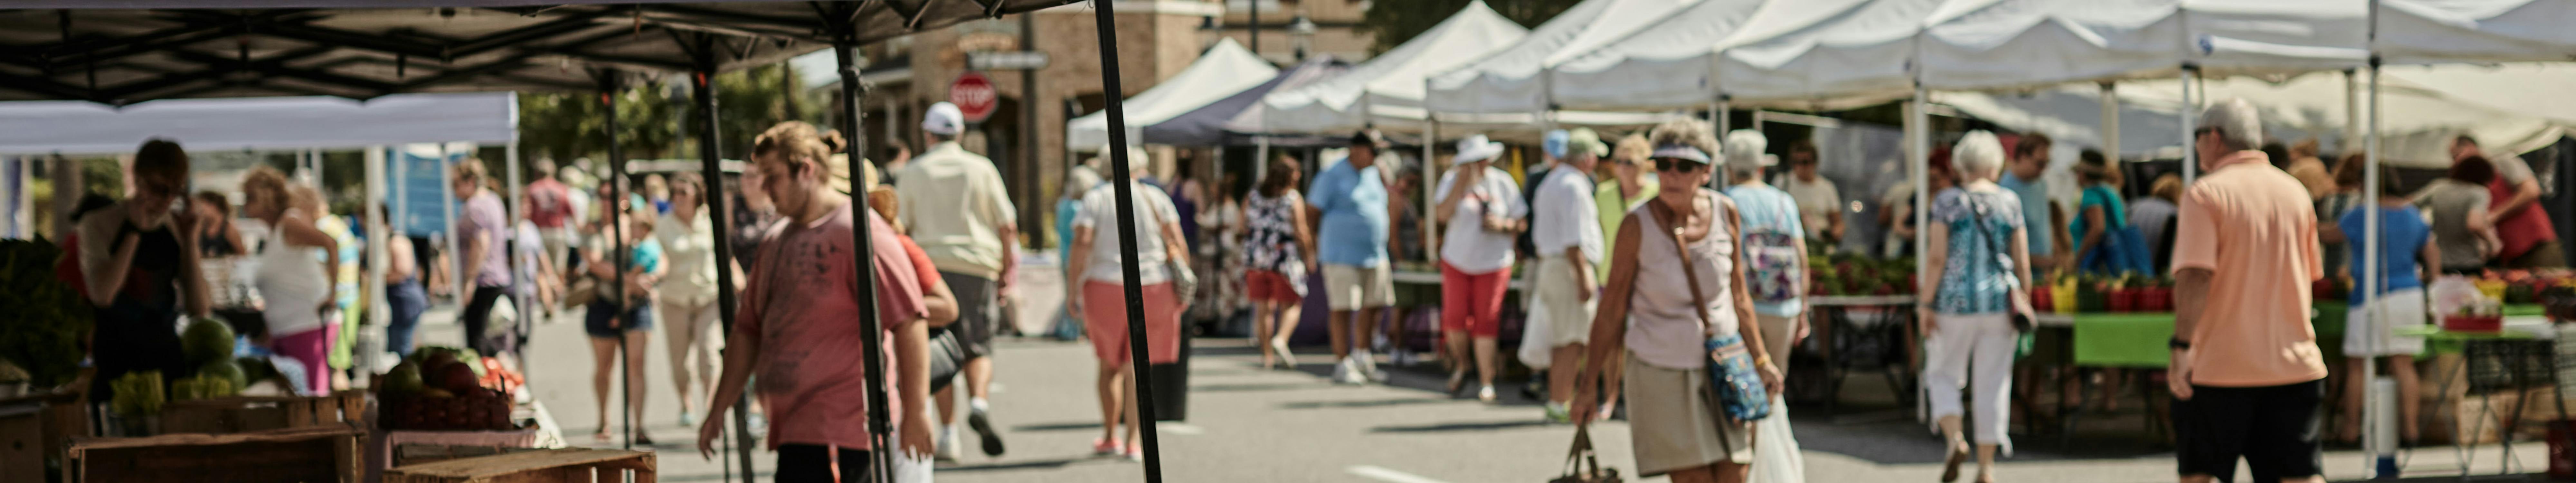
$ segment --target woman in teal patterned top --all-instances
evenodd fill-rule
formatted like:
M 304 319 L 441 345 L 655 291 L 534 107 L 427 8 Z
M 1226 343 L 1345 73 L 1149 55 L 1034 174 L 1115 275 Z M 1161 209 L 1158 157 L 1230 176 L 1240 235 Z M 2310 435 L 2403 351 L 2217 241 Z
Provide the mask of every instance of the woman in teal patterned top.
M 1973 410 L 1975 451 L 1980 464 L 1978 483 L 1991 483 L 1995 453 L 2011 451 L 2005 432 L 2009 419 L 2011 368 L 2020 335 L 2009 319 L 2015 293 L 2029 277 L 2029 250 L 2019 197 L 1994 182 L 2004 161 L 2002 146 L 1991 133 L 1976 130 L 1965 135 L 1954 149 L 1954 166 L 1961 184 L 1939 193 L 1931 207 L 1930 244 L 1922 252 L 1928 265 L 1942 267 L 1937 276 L 1924 281 L 1925 293 L 1935 298 L 1923 300 L 1917 312 L 1928 336 L 1923 381 L 1935 421 L 1947 439 L 1949 448 L 1943 481 L 1953 481 L 1969 449 L 1969 435 L 1963 433 L 1961 415 Z M 1973 408 L 1962 409 L 1961 387 L 1972 380 Z

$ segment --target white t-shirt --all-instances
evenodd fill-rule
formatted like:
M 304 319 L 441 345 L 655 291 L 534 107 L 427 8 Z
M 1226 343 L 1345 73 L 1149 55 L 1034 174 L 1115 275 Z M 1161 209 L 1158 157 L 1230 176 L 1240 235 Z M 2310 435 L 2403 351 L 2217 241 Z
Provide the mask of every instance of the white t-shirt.
M 1504 218 L 1519 219 L 1528 216 L 1528 208 L 1509 174 L 1488 165 L 1480 182 L 1470 188 L 1470 194 L 1458 203 L 1444 232 L 1440 254 L 1443 262 L 1465 273 L 1482 274 L 1508 268 L 1515 258 L 1514 247 L 1515 235 L 1485 230 L 1483 222 L 1487 213 L 1500 213 Z M 1432 199 L 1436 202 L 1447 199 L 1453 187 L 1457 173 L 1454 169 L 1441 176 Z
M 1813 183 L 1801 182 L 1795 174 L 1785 176 L 1781 188 L 1790 194 L 1797 204 L 1802 217 L 1802 223 L 1810 238 L 1820 238 L 1822 231 L 1829 227 L 1828 215 L 1841 208 L 1842 200 L 1836 187 L 1831 180 L 1819 175 Z
M 1123 283 L 1120 231 L 1116 230 L 1116 185 L 1103 183 L 1082 196 L 1082 206 L 1073 222 L 1076 228 L 1093 228 L 1094 237 L 1089 253 L 1085 254 L 1088 265 L 1082 275 L 1085 280 L 1113 283 Z M 1168 195 L 1149 185 L 1130 181 L 1137 233 L 1136 252 L 1140 270 L 1138 284 L 1147 286 L 1164 283 L 1168 278 L 1165 267 L 1169 258 L 1161 234 L 1162 223 L 1179 223 L 1177 211 Z
M 1602 262 L 1604 247 L 1598 207 L 1594 202 L 1593 181 L 1575 169 L 1553 169 L 1538 187 L 1532 217 L 1533 242 L 1541 257 L 1563 256 L 1566 248 L 1579 246 L 1587 261 L 1596 265 Z

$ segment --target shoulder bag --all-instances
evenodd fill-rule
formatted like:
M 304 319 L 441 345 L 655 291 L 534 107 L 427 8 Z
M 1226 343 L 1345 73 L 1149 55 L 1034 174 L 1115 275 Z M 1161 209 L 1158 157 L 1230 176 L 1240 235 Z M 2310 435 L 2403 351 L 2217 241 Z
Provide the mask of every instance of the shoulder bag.
M 1740 421 L 1754 421 L 1766 418 L 1770 413 L 1770 402 L 1766 386 L 1741 335 L 1737 333 L 1711 335 L 1705 344 L 1710 358 L 1706 372 L 1718 406 L 1727 418 Z M 1713 323 L 1706 307 L 1706 297 L 1697 281 L 1694 264 L 1681 236 L 1681 228 L 1667 223 L 1672 240 L 1692 296 L 1693 310 L 1705 327 Z M 1667 220 L 1684 221 L 1661 204 L 1649 204 Z M 1743 321 L 1739 323 L 1758 323 L 1753 321 Z
M 2008 244 L 1998 237 L 1990 224 L 1990 217 L 1987 209 L 1981 206 L 1971 209 L 1976 222 L 1980 236 L 1986 240 L 2004 276 L 2010 278 L 2012 282 L 2008 289 L 2008 317 L 2013 327 L 2020 332 L 2029 332 L 2035 328 L 2034 311 L 2024 287 L 2026 283 L 2019 278 L 2011 262 L 2011 254 Z

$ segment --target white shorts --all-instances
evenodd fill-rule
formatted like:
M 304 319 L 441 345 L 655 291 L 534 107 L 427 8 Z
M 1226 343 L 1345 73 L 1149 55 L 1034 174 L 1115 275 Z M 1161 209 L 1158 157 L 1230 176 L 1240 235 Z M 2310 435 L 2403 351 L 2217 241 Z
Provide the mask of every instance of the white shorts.
M 2427 325 L 2429 318 L 2425 293 L 2422 289 L 2403 289 L 2372 297 L 2366 304 L 2349 310 L 2346 320 L 2343 350 L 2346 355 L 2356 357 L 2411 356 L 2423 353 L 2425 340 L 2419 336 L 2397 336 L 2395 331 Z
M 1323 264 L 1324 286 L 1330 310 L 1347 311 L 1363 308 L 1388 307 L 1394 305 L 1395 298 L 1390 267 L 1385 264 L 1369 267 L 1334 264 Z
M 1598 298 L 1597 290 L 1593 300 L 1580 300 L 1578 284 L 1593 284 L 1595 279 L 1588 276 L 1577 276 L 1565 255 L 1542 257 L 1535 269 L 1533 286 L 1538 300 L 1537 311 L 1532 312 L 1534 317 L 1544 313 L 1544 321 L 1551 326 L 1551 333 L 1547 341 L 1550 347 L 1587 343 Z

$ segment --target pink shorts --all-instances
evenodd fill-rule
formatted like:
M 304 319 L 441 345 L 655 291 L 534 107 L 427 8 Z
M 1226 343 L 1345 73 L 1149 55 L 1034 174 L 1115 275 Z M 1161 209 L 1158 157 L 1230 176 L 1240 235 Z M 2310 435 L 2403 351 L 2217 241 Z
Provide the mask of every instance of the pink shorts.
M 1082 292 L 1084 324 L 1096 355 L 1101 361 L 1113 365 L 1124 365 L 1133 360 L 1123 284 L 1085 280 Z M 1179 316 L 1183 307 L 1177 302 L 1170 282 L 1141 287 L 1145 320 L 1151 363 L 1170 363 L 1178 360 Z
M 1249 301 L 1256 302 L 1276 302 L 1293 304 L 1302 302 L 1303 296 L 1294 284 L 1303 283 L 1302 279 L 1293 281 L 1281 273 L 1267 270 L 1248 270 L 1246 276 L 1245 292 Z
M 1445 332 L 1465 332 L 1476 338 L 1495 338 L 1499 335 L 1498 316 L 1506 292 L 1511 269 L 1502 269 L 1483 274 L 1467 274 L 1443 261 L 1441 290 L 1442 296 L 1441 328 Z
M 277 354 L 300 362 L 304 365 L 306 381 L 315 394 L 328 394 L 330 386 L 328 356 L 332 343 L 336 338 L 339 324 L 333 323 L 318 329 L 304 331 L 279 337 L 272 337 L 272 348 Z

